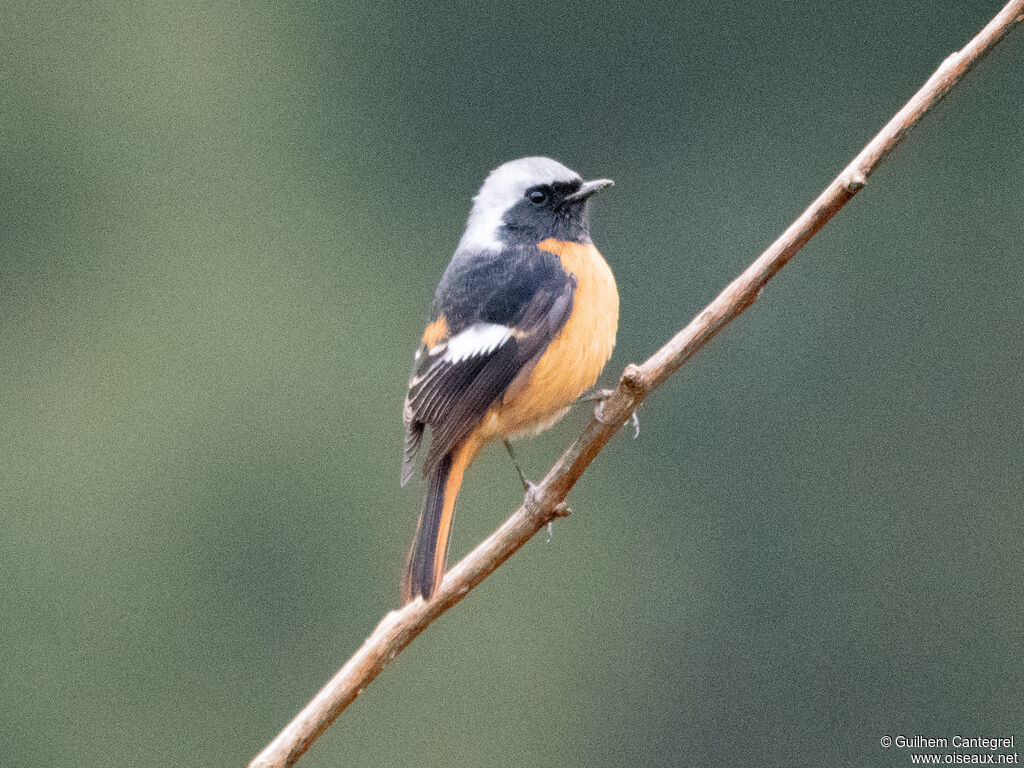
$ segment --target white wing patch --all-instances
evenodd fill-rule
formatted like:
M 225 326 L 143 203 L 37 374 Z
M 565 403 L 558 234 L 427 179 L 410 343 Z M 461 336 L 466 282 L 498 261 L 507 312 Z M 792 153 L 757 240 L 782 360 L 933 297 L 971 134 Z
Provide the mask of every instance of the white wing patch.
M 491 353 L 507 341 L 513 334 L 513 330 L 507 326 L 498 324 L 486 323 L 476 323 L 447 340 L 447 349 L 442 360 L 449 363 L 456 364 L 472 357 L 487 355 Z

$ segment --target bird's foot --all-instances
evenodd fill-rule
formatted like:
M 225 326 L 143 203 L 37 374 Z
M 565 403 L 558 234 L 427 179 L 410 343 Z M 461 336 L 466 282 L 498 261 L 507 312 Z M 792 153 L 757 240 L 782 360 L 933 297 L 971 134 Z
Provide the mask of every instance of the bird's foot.
M 542 513 L 546 506 L 540 486 L 527 481 L 526 486 L 526 492 L 523 503 L 528 512 L 535 517 L 549 517 L 549 515 Z M 551 507 L 550 517 L 565 517 L 570 515 L 571 509 L 564 500 Z
M 605 424 L 609 423 L 603 416 L 603 407 L 605 403 L 612 395 L 616 391 L 613 389 L 598 389 L 591 393 L 582 396 L 575 401 L 574 404 L 586 402 L 598 402 L 594 414 L 597 420 Z M 632 424 L 634 432 L 633 438 L 638 439 L 640 432 L 639 419 L 634 409 L 626 423 Z

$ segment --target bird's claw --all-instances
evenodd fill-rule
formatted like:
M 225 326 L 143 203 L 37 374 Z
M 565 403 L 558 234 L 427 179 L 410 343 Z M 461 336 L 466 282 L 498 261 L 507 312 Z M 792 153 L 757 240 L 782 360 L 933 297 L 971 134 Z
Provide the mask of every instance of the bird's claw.
M 614 393 L 615 389 L 599 389 L 593 393 L 580 398 L 577 402 L 594 401 L 598 401 L 594 414 L 596 419 L 604 424 L 611 423 L 604 418 L 603 407 L 606 402 Z M 633 438 L 638 439 L 640 432 L 639 419 L 634 409 L 626 423 L 632 424 L 634 432 Z
M 529 513 L 538 518 L 545 505 L 542 492 L 539 486 L 533 483 L 527 482 L 527 488 L 523 504 Z M 571 509 L 564 500 L 551 507 L 550 517 L 565 517 L 570 515 Z
M 640 434 L 640 428 L 638 416 L 635 410 L 631 414 L 630 419 L 627 421 L 633 426 L 634 432 L 633 439 L 637 439 Z

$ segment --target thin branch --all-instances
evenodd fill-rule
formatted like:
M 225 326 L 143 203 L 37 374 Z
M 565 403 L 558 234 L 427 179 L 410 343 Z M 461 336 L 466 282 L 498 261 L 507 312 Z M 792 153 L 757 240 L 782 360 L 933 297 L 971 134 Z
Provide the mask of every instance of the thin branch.
M 251 763 L 249 768 L 280 768 L 293 765 L 316 739 L 401 650 L 438 617 L 452 607 L 549 522 L 562 514 L 557 507 L 598 453 L 644 399 L 726 325 L 753 304 L 764 285 L 865 185 L 867 179 L 913 127 L 986 55 L 1024 18 L 1024 0 L 1012 0 L 963 50 L 949 56 L 924 85 L 788 229 L 686 327 L 641 365 L 627 365 L 616 390 L 596 409 L 595 416 L 582 435 L 549 472 L 533 495 L 498 529 L 448 572 L 433 600 L 427 603 L 420 598 L 387 615 L 355 654 L 303 710 Z

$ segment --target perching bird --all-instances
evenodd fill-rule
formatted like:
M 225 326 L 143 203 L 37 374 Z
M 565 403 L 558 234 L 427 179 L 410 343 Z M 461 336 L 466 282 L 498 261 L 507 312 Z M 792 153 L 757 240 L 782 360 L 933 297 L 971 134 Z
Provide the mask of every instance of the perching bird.
M 530 157 L 507 163 L 490 173 L 474 200 L 466 230 L 437 288 L 431 318 L 415 356 L 415 369 L 404 405 L 405 445 L 401 481 L 408 482 L 427 425 L 431 428 L 430 446 L 422 468 L 428 484 L 426 500 L 405 570 L 402 589 L 406 600 L 432 597 L 443 576 L 455 505 L 465 471 L 485 443 L 539 433 L 561 419 L 572 402 L 594 384 L 613 351 L 618 321 L 619 298 L 613 274 L 589 237 L 589 197 L 614 183 L 606 179 L 584 182 L 579 175 L 550 158 Z

